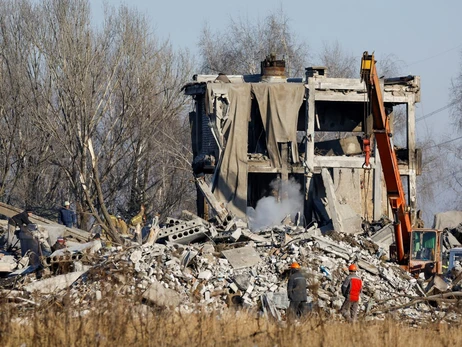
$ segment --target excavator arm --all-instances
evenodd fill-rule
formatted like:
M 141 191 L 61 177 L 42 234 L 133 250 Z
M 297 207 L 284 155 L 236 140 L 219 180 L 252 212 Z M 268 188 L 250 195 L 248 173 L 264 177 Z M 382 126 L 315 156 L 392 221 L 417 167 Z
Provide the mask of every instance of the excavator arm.
M 390 119 L 385 111 L 382 94 L 373 54 L 369 55 L 367 51 L 363 53 L 361 64 L 361 80 L 364 81 L 367 89 L 373 121 L 373 131 L 377 144 L 382 165 L 388 198 L 395 218 L 395 234 L 397 253 L 397 262 L 402 265 L 406 265 L 409 260 L 412 226 L 409 212 L 406 204 L 406 200 L 400 174 L 396 156 L 393 145 L 391 141 L 392 134 L 390 128 Z

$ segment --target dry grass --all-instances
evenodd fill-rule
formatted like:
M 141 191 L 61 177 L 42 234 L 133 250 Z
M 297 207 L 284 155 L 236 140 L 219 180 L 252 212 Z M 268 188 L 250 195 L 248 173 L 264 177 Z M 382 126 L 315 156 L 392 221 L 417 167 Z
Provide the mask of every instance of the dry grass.
M 360 322 L 353 325 L 314 317 L 295 324 L 278 323 L 259 316 L 254 312 L 230 311 L 220 315 L 203 313 L 191 314 L 174 313 L 145 305 L 129 303 L 121 298 L 107 297 L 86 308 L 71 304 L 64 299 L 54 300 L 31 309 L 24 307 L 18 310 L 18 305 L 3 303 L 0 307 L 0 346 L 176 346 L 181 345 L 188 346 L 363 346 L 453 346 L 462 345 L 462 328 L 444 324 L 428 326 L 424 328 L 412 328 L 393 321 L 382 321 Z

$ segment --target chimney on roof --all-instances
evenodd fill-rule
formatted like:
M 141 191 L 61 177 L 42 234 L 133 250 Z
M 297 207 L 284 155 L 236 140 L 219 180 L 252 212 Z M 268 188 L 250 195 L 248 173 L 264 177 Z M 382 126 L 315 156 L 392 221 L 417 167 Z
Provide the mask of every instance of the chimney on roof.
M 283 59 L 277 60 L 276 55 L 274 54 L 269 54 L 265 60 L 261 62 L 261 82 L 286 82 L 287 78 L 285 74 L 285 60 Z
M 306 79 L 309 80 L 307 79 L 311 77 L 318 78 L 326 78 L 327 76 L 327 67 L 321 66 L 315 66 L 313 67 L 309 67 L 305 69 L 306 73 Z

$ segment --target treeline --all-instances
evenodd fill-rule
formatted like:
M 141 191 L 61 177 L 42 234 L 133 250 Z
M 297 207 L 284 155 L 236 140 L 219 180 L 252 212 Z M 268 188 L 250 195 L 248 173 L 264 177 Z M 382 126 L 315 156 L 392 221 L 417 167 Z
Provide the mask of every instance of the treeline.
M 303 77 L 305 67 L 312 65 L 327 65 L 329 77 L 356 78 L 361 53 L 345 50 L 338 42 L 328 43 L 316 54 L 290 29 L 290 20 L 280 8 L 261 20 L 231 17 L 224 30 L 210 29 L 206 23 L 198 37 L 199 67 L 195 68 L 189 52 L 174 49 L 169 41 L 157 38 L 148 19 L 142 14 L 125 6 L 106 7 L 103 18 L 92 18 L 89 0 L 0 0 L 0 201 L 20 207 L 33 207 L 40 215 L 51 216 L 65 199 L 75 203 L 80 228 L 89 229 L 96 222 L 110 231 L 111 226 L 105 224 L 109 213 L 119 213 L 127 219 L 137 213 L 141 204 L 145 204 L 148 214 L 157 213 L 166 216 L 185 209 L 195 210 L 195 188 L 191 180 L 190 132 L 187 115 L 192 106 L 192 101 L 182 93 L 181 88 L 196 73 L 217 73 L 240 74 L 259 73 L 260 62 L 271 52 L 285 57 L 288 77 Z M 424 174 L 419 179 L 419 193 L 425 197 L 425 205 L 433 202 L 434 178 L 439 174 L 437 162 L 445 157 L 436 152 L 439 148 L 426 138 L 422 142 L 422 147 L 430 146 L 424 157 Z M 381 76 L 399 76 L 399 59 L 390 54 L 378 58 Z M 397 109 L 395 115 L 396 126 L 405 121 Z M 459 77 L 453 85 L 454 92 L 461 84 Z M 460 94 L 454 93 L 453 101 L 460 101 Z
M 124 7 L 105 9 L 104 20 L 92 21 L 89 2 L 78 0 L 47 0 L 38 2 L 30 0 L 4 0 L 0 5 L 0 200 L 19 207 L 33 207 L 45 214 L 59 206 L 65 199 L 75 203 L 81 229 L 89 229 L 93 223 L 105 224 L 109 213 L 119 213 L 128 217 L 135 214 L 143 203 L 148 211 L 167 215 L 194 206 L 194 186 L 191 182 L 189 133 L 187 99 L 180 90 L 192 75 L 191 58 L 187 52 L 174 50 L 169 42 L 158 40 L 151 30 L 149 22 L 142 14 Z

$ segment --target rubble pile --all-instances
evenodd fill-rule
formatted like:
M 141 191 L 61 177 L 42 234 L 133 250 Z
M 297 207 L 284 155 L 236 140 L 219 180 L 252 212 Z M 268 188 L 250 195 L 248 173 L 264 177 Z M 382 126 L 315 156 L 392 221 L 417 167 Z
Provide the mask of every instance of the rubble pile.
M 445 231 L 446 231 L 450 234 L 459 242 L 459 247 L 461 242 L 462 244 L 462 223 L 460 223 L 460 224 L 453 228 L 446 228 Z
M 282 319 L 289 304 L 286 290 L 289 265 L 294 261 L 300 263 L 308 281 L 309 302 L 313 313 L 340 318 L 339 310 L 344 300 L 340 290 L 342 282 L 347 275 L 347 265 L 355 262 L 358 266 L 365 285 L 361 300 L 361 311 L 366 319 L 382 319 L 390 313 L 397 319 L 411 321 L 416 323 L 443 318 L 449 320 L 460 319 L 455 313 L 448 314 L 446 304 L 431 305 L 424 299 L 415 299 L 439 293 L 446 283 L 430 282 L 413 278 L 397 265 L 387 262 L 384 250 L 365 236 L 343 234 L 332 231 L 323 235 L 315 226 L 309 229 L 287 225 L 282 225 L 253 233 L 242 227 L 220 232 L 213 231 L 214 237 L 199 240 L 193 233 L 196 243 L 182 244 L 165 239 L 162 243 L 133 244 L 129 247 L 100 247 L 81 246 L 80 250 L 92 250 L 79 257 L 73 257 L 73 272 L 54 276 L 38 281 L 31 275 L 15 284 L 15 293 L 27 299 L 29 294 L 38 291 L 44 297 L 56 296 L 59 292 L 64 293 L 70 285 L 70 298 L 83 307 L 99 300 L 108 293 L 120 295 L 132 300 L 140 294 L 144 302 L 187 312 L 223 310 L 228 307 L 257 309 L 271 317 Z M 102 280 L 101 274 L 110 275 L 114 281 Z M 160 229 L 157 234 L 173 235 L 165 232 L 168 228 Z M 199 225 L 188 221 L 185 226 Z M 201 231 L 207 226 L 200 224 Z

